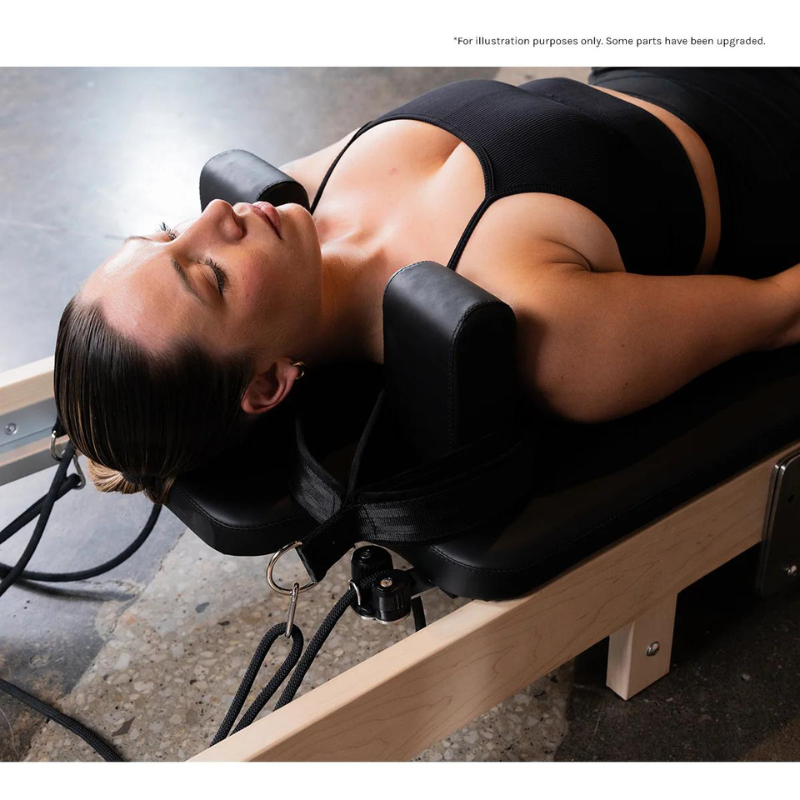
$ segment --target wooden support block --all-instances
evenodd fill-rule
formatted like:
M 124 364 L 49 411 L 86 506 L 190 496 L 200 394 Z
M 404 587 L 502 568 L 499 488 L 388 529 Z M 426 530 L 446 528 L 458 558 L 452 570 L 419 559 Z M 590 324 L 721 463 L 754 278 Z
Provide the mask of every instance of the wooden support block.
M 669 673 L 677 595 L 671 595 L 646 611 L 643 615 L 610 636 L 607 672 L 607 685 L 622 698 L 626 700 Z
M 514 600 L 498 602 L 473 601 L 406 639 L 390 647 L 194 757 L 196 761 L 349 761 L 408 759 L 603 639 L 676 597 L 681 590 L 761 541 L 770 477 L 777 459 L 797 448 L 794 444 L 588 559 L 527 596 Z

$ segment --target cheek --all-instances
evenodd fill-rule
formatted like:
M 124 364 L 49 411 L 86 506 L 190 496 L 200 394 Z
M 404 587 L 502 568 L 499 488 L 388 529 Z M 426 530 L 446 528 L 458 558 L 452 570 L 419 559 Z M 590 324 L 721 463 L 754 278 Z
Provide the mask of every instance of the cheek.
M 267 265 L 253 261 L 242 267 L 238 275 L 238 291 L 231 291 L 229 300 L 231 316 L 236 320 L 236 326 L 244 336 L 254 337 L 263 334 L 284 304 L 281 299 L 280 283 Z
M 266 313 L 274 313 L 282 307 L 291 297 L 293 285 L 297 283 L 297 276 L 292 274 L 291 266 L 283 260 L 274 259 L 262 259 L 252 258 L 241 273 L 244 301 L 248 310 Z
M 270 260 L 266 262 L 253 259 L 242 265 L 239 272 L 240 288 L 231 310 L 236 319 L 237 339 L 263 342 L 276 337 L 291 340 L 318 320 L 321 297 L 321 268 L 311 254 L 304 253 L 293 255 L 287 253 L 283 258 Z

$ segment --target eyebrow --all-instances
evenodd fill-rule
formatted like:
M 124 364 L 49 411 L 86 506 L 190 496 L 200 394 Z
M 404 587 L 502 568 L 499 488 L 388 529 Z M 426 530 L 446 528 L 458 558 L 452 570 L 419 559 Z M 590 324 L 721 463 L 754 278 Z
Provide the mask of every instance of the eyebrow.
M 182 283 L 188 292 L 205 305 L 206 301 L 189 280 L 183 267 L 175 258 L 170 258 L 171 265 L 180 278 Z M 134 240 L 139 240 L 152 242 L 156 241 L 146 236 L 136 235 L 126 237 L 124 243 Z

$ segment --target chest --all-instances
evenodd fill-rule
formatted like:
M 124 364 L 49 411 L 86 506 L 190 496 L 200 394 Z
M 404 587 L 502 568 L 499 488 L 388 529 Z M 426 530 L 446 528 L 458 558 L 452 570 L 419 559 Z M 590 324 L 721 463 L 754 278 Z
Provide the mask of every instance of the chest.
M 446 265 L 467 231 L 467 243 L 457 263 L 458 272 L 488 288 L 521 269 L 536 269 L 536 256 L 542 242 L 558 241 L 597 270 L 624 269 L 616 242 L 607 225 L 589 209 L 560 195 L 538 192 L 515 194 L 495 200 L 483 211 L 473 230 L 468 229 L 485 198 L 484 168 L 470 147 L 448 132 L 429 123 L 412 120 L 391 120 L 367 130 L 352 143 L 335 167 L 316 212 L 320 215 L 347 217 L 347 223 L 367 236 L 378 237 L 394 268 L 427 258 Z

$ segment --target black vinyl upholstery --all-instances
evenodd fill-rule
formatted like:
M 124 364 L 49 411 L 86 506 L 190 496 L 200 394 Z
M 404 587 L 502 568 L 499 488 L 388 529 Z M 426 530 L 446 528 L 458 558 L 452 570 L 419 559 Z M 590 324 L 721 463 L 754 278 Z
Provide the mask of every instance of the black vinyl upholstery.
M 315 517 L 320 522 L 333 508 L 324 503 L 322 516 L 309 508 L 309 515 L 291 497 L 295 415 L 302 407 L 304 436 L 313 454 L 341 485 L 354 478 L 367 487 L 417 465 L 435 462 L 455 450 L 496 430 L 514 431 L 521 420 L 514 376 L 516 321 L 510 307 L 465 278 L 433 262 L 420 262 L 397 271 L 386 285 L 383 302 L 386 366 L 352 363 L 312 369 L 281 406 L 263 417 L 243 445 L 213 459 L 209 465 L 182 476 L 173 489 L 167 506 L 212 547 L 231 554 L 248 555 L 268 553 L 308 533 Z M 362 454 L 356 476 L 347 473 L 358 439 L 380 390 L 385 390 L 386 410 Z M 483 506 L 494 516 L 494 505 Z
M 450 594 L 495 600 L 523 594 L 604 546 L 648 524 L 800 437 L 800 346 L 773 352 L 746 354 L 703 375 L 668 398 L 640 412 L 607 423 L 587 425 L 550 419 L 543 425 L 537 454 L 530 465 L 531 498 L 523 508 L 511 509 L 480 533 L 424 546 L 394 548 Z M 288 494 L 293 407 L 291 401 L 265 417 L 243 447 L 219 457 L 211 464 L 179 479 L 167 506 L 212 548 L 234 555 L 265 555 L 309 533 L 317 524 Z M 425 339 L 446 341 L 453 331 L 432 332 L 412 313 L 415 303 L 432 309 L 432 292 L 442 298 L 454 287 L 466 288 L 466 298 L 474 304 L 477 297 L 461 276 L 446 270 L 447 278 L 433 270 L 433 283 L 398 282 L 396 297 L 387 288 L 387 342 L 399 336 L 387 350 L 387 365 L 341 364 L 308 374 L 303 391 L 317 403 L 314 439 L 323 446 L 325 466 L 345 480 L 356 441 L 380 387 L 416 369 L 422 381 L 434 362 L 416 368 Z M 476 376 L 487 373 L 485 361 L 497 353 L 512 327 L 498 334 L 506 317 L 500 312 L 484 321 L 495 334 L 491 348 L 465 349 L 473 355 L 454 366 L 470 379 L 451 382 L 450 390 L 464 401 L 463 417 L 478 429 L 484 424 L 476 407 L 501 417 L 503 408 Z M 428 401 L 424 392 L 412 391 L 405 404 L 424 410 Z M 453 412 L 450 407 L 430 412 L 433 420 Z M 420 442 L 437 440 L 430 429 Z M 404 442 L 415 451 L 411 433 Z M 452 432 L 440 431 L 446 443 Z M 469 436 L 469 424 L 458 436 Z M 479 338 L 479 325 L 469 334 Z M 450 314 L 454 326 L 459 314 Z
M 530 590 L 603 547 L 647 525 L 800 438 L 800 346 L 772 352 L 743 355 L 707 373 L 664 400 L 633 415 L 602 424 L 580 425 L 561 422 L 546 426 L 536 463 L 531 465 L 531 480 L 536 492 L 521 514 L 507 525 L 477 535 L 419 549 L 407 548 L 401 553 L 421 568 L 437 585 L 453 594 L 486 599 L 510 598 Z
M 497 507 L 497 515 L 480 530 L 433 543 L 393 547 L 441 588 L 454 595 L 495 600 L 523 594 L 604 546 L 643 527 L 800 438 L 800 346 L 739 357 L 703 375 L 664 400 L 637 413 L 607 423 L 587 425 L 531 417 L 521 401 L 515 378 L 515 320 L 510 308 L 462 276 L 439 265 L 424 262 L 402 269 L 388 282 L 383 301 L 385 365 L 343 363 L 311 370 L 282 405 L 262 418 L 243 443 L 176 481 L 166 506 L 215 550 L 232 555 L 264 555 L 310 535 L 319 522 L 291 496 L 296 416 L 302 407 L 305 435 L 319 464 L 346 486 L 358 440 L 382 388 L 388 413 L 358 469 L 380 479 L 422 463 L 453 463 L 439 461 L 460 446 L 507 426 L 514 431 L 520 421 L 539 437 L 528 467 L 530 494 L 514 508 L 508 498 L 485 496 L 485 507 Z M 205 165 L 199 184 L 203 209 L 212 199 L 309 203 L 304 189 L 290 177 L 247 151 L 231 150 L 214 157 Z
M 201 207 L 203 211 L 214 199 L 221 199 L 233 204 L 242 201 L 253 203 L 262 200 L 270 202 L 274 205 L 289 203 L 296 203 L 306 208 L 309 207 L 308 195 L 302 185 L 275 167 L 247 151 L 234 149 L 220 153 L 206 163 L 201 173 L 199 184 Z

